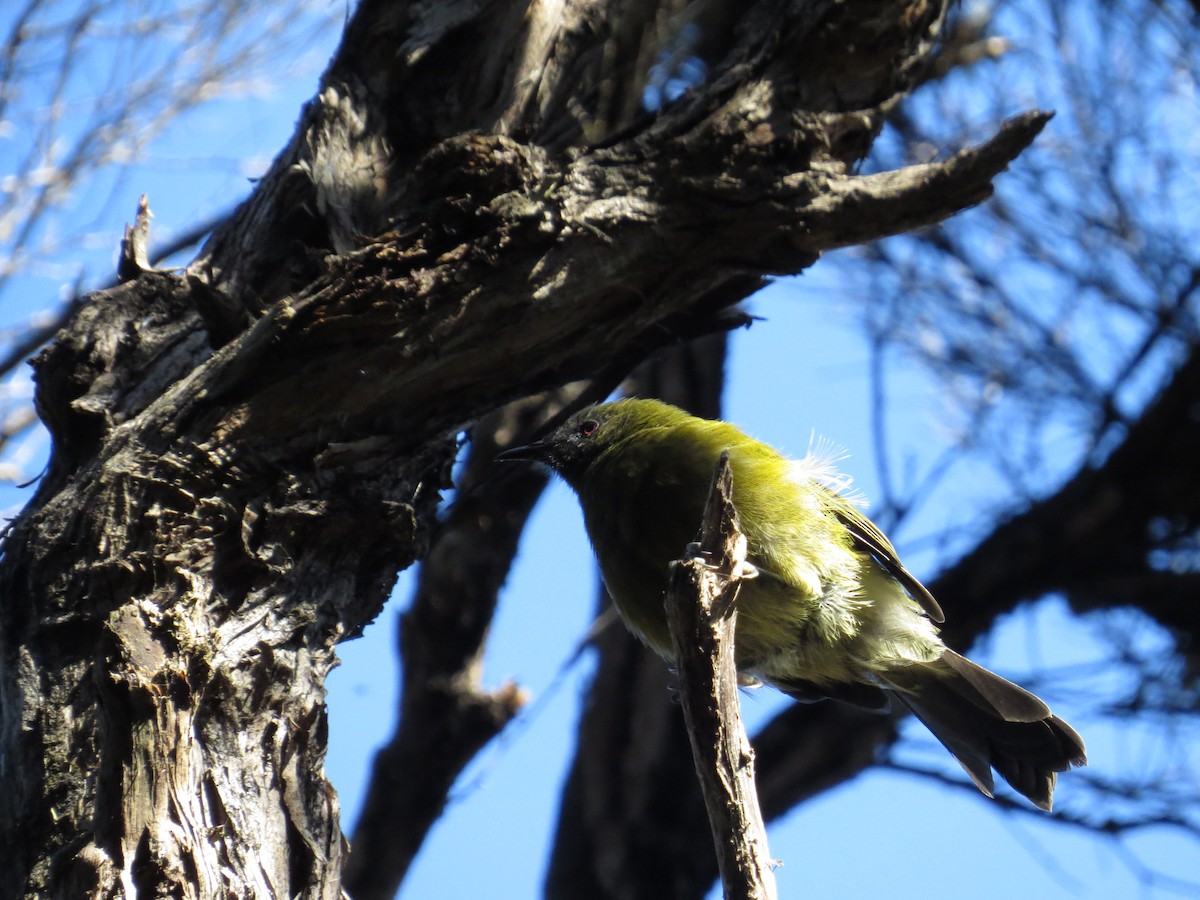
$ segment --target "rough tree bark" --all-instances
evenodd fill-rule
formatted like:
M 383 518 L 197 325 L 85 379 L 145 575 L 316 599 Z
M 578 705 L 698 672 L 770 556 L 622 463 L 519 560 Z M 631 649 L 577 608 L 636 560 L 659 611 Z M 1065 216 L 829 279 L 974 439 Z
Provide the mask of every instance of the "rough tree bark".
M 466 0 L 435 4 L 364 0 L 347 24 L 343 42 L 291 140 L 253 194 L 182 275 L 147 271 L 89 299 L 36 362 L 37 406 L 53 437 L 53 458 L 30 504 L 7 532 L 0 575 L 0 844 L 7 849 L 0 896 L 339 897 L 344 850 L 336 798 L 321 773 L 327 735 L 322 686 L 338 645 L 376 617 L 399 571 L 425 552 L 460 430 L 508 401 L 584 378 L 603 383 L 676 337 L 729 327 L 722 313 L 765 274 L 800 271 L 823 251 L 936 221 L 989 195 L 991 181 L 1037 134 L 1047 117 L 1034 112 L 1007 123 L 995 137 L 950 159 L 882 174 L 853 175 L 853 168 L 927 59 L 944 11 L 938 2 L 496 3 Z M 650 66 L 679 32 L 680 17 L 697 20 L 711 78 L 655 117 L 638 106 Z

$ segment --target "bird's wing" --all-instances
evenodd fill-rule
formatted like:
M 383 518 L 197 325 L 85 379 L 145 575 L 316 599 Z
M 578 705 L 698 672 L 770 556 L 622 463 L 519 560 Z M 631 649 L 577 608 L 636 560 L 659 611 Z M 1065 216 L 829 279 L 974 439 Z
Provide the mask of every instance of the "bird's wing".
M 858 545 L 869 553 L 898 581 L 934 622 L 944 623 L 944 614 L 938 602 L 919 580 L 908 571 L 900 561 L 894 547 L 876 526 L 854 506 L 844 501 L 833 506 L 833 511 L 849 531 Z

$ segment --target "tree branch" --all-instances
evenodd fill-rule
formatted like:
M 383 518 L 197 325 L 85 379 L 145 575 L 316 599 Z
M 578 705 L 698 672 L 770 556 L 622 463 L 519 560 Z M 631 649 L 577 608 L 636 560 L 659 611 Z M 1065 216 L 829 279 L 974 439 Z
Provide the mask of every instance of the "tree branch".
M 727 452 L 718 462 L 704 517 L 698 550 L 674 565 L 665 604 L 677 662 L 682 704 L 697 772 L 707 808 L 726 900 L 770 900 L 776 896 L 774 876 L 754 780 L 754 754 L 741 722 L 734 648 L 737 585 L 745 564 L 746 540 L 739 530 L 732 500 L 732 473 Z
M 930 588 L 942 597 L 990 597 L 990 602 L 965 604 L 945 627 L 950 640 L 962 644 L 991 625 L 992 618 L 1022 601 L 1056 591 L 1065 592 L 1076 609 L 1087 610 L 1128 603 L 1137 605 L 1160 622 L 1194 639 L 1198 634 L 1189 587 L 1195 582 L 1195 572 L 1156 570 L 1150 555 L 1158 546 L 1153 526 L 1170 523 L 1181 533 L 1200 527 L 1200 489 L 1190 475 L 1200 452 L 1200 419 L 1195 414 L 1195 398 L 1200 395 L 1200 350 L 1193 350 L 1117 446 L 1100 464 L 1084 468 L 1055 494 L 1038 501 L 994 530 L 983 542 L 938 578 Z M 1179 588 L 1162 590 L 1176 579 Z
M 993 180 L 1029 146 L 1053 116 L 1051 112 L 1032 110 L 1006 120 L 995 135 L 975 146 L 966 148 L 944 160 L 861 176 L 843 176 L 832 184 L 802 219 L 807 228 L 830 235 L 837 234 L 842 246 L 864 243 L 937 223 L 961 210 L 985 200 L 993 194 Z

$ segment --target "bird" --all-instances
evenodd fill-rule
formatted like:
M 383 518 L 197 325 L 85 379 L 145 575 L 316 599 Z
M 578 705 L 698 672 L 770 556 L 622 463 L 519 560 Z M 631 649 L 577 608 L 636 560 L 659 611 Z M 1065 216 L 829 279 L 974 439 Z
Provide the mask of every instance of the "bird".
M 663 602 L 672 564 L 696 537 L 718 457 L 727 452 L 733 476 L 732 500 L 747 544 L 747 579 L 740 582 L 734 643 L 740 677 L 767 683 L 803 703 L 833 699 L 884 712 L 895 699 L 915 715 L 961 765 L 974 784 L 988 797 L 996 796 L 992 770 L 1037 807 L 1051 811 L 1057 774 L 1087 763 L 1083 738 L 1035 695 L 946 647 L 936 628 L 945 618 L 937 599 L 903 566 L 893 545 L 864 514 L 831 461 L 814 452 L 795 460 L 726 422 L 699 418 L 657 399 L 627 398 L 582 408 L 539 440 L 498 453 L 497 460 L 535 460 L 555 471 L 577 495 L 603 581 L 621 618 L 635 635 L 667 661 L 674 655 Z

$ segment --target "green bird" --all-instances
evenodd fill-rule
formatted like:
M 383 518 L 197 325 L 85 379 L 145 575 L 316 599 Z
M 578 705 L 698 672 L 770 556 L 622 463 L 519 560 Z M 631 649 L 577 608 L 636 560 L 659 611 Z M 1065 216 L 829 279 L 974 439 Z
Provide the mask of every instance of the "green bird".
M 577 493 L 604 582 L 620 615 L 633 633 L 668 661 L 674 655 L 663 604 L 671 566 L 697 534 L 717 459 L 728 450 L 733 476 L 733 499 L 748 546 L 749 578 L 740 583 L 735 643 L 738 671 L 806 703 L 830 698 L 884 711 L 893 696 L 916 715 L 960 763 L 984 795 L 994 796 L 993 769 L 1039 808 L 1050 810 L 1057 773 L 1087 764 L 1083 739 L 1038 697 L 945 647 L 934 624 L 945 620 L 937 600 L 901 563 L 893 546 L 842 491 L 846 481 L 820 458 L 791 459 L 726 422 L 701 419 L 656 400 L 626 399 L 581 409 L 541 441 L 506 451 L 497 458 L 535 460 L 550 466 Z

